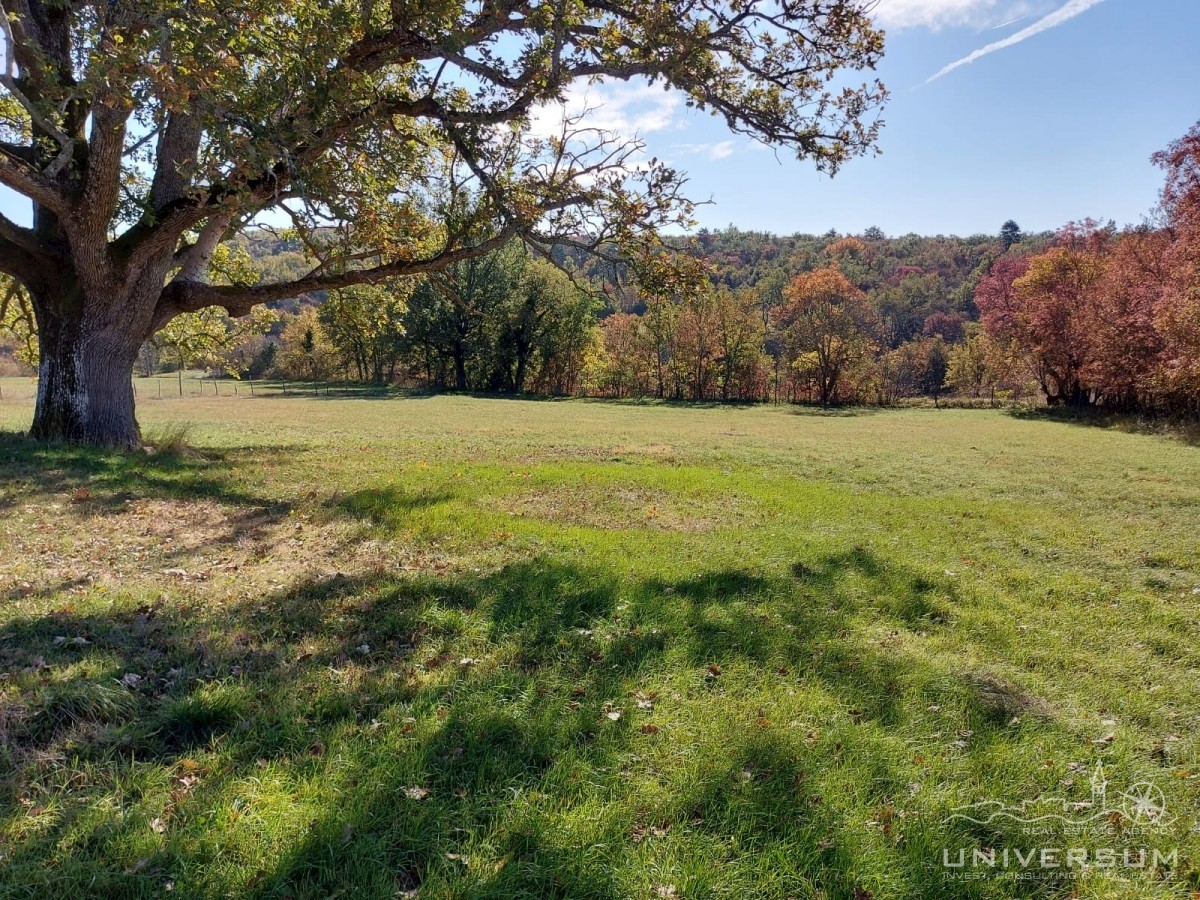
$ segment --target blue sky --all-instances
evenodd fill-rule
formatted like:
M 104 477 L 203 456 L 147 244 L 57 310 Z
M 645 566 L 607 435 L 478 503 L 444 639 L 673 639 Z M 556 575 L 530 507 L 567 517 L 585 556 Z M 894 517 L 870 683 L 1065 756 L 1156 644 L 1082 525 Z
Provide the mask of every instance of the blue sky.
M 1136 224 L 1155 203 L 1162 178 L 1148 158 L 1200 119 L 1199 0 L 918 0 L 880 0 L 877 14 L 888 32 L 887 51 L 878 74 L 892 92 L 881 140 L 882 156 L 852 161 L 833 181 L 789 156 L 762 151 L 730 136 L 718 121 L 672 108 L 659 96 L 627 105 L 623 117 L 641 129 L 651 151 L 689 171 L 691 196 L 715 200 L 697 214 L 703 225 L 821 233 L 832 227 L 849 234 L 875 224 L 889 233 L 964 234 L 995 231 L 1010 217 L 1029 230 L 1049 229 L 1086 216 Z M 924 84 L 937 71 L 989 44 L 1017 34 L 1064 8 L 1075 16 Z
M 703 226 L 820 233 L 832 228 L 852 234 L 874 224 L 888 233 L 954 234 L 993 233 L 1010 217 L 1027 230 L 1047 230 L 1087 216 L 1138 223 L 1156 201 L 1161 177 L 1148 158 L 1200 119 L 1200 55 L 1194 42 L 1200 31 L 1200 0 L 877 0 L 876 16 L 889 35 L 879 75 L 892 92 L 881 140 L 882 156 L 853 160 L 832 180 L 784 152 L 774 153 L 728 133 L 719 121 L 685 109 L 679 97 L 645 84 L 605 84 L 572 94 L 570 103 L 591 108 L 588 124 L 643 137 L 652 153 L 689 172 L 689 196 L 714 203 L 699 208 L 697 216 Z M 28 221 L 28 203 L 2 190 L 0 209 L 20 221 Z M 932 76 L 994 42 L 1016 42 L 960 66 L 927 84 Z

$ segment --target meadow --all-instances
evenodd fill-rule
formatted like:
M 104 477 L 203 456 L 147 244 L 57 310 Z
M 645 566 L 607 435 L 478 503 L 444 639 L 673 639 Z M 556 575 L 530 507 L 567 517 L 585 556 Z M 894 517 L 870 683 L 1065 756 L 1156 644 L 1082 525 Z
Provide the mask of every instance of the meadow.
M 19 435 L 33 414 L 29 380 L 0 378 L 0 897 L 715 898 L 1195 897 L 1200 890 L 1200 652 L 1200 450 L 1184 441 L 997 410 L 819 410 L 291 391 L 172 397 L 173 377 L 138 381 L 142 429 L 162 450 L 140 456 L 32 444 Z M 1159 851 L 1166 864 L 953 868 L 958 852 L 1072 847 Z M 954 812 L 985 801 L 1069 812 L 1033 827 L 1003 817 L 982 825 Z M 1114 809 L 1136 795 L 1156 802 L 1121 815 L 1096 798 L 1098 762 Z M 1090 820 L 1083 833 L 1061 819 Z

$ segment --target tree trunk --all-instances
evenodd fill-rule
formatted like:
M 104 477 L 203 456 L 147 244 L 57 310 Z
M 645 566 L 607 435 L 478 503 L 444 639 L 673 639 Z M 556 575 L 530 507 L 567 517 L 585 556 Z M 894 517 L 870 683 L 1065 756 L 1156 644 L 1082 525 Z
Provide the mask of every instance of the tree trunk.
M 453 357 L 455 377 L 455 388 L 459 391 L 466 391 L 468 388 L 468 381 L 466 367 L 465 354 L 460 344 L 456 344 L 454 348 Z
M 516 368 L 513 380 L 514 392 L 521 395 L 525 389 L 525 383 L 528 364 L 529 350 L 522 342 L 518 342 L 516 350 L 517 357 L 516 364 Z
M 86 319 L 75 321 L 44 313 L 38 320 L 40 353 L 38 390 L 31 436 L 37 440 L 60 441 L 134 450 L 141 444 L 140 430 L 135 417 L 132 379 L 133 369 L 142 341 L 137 337 L 112 329 L 89 328 Z

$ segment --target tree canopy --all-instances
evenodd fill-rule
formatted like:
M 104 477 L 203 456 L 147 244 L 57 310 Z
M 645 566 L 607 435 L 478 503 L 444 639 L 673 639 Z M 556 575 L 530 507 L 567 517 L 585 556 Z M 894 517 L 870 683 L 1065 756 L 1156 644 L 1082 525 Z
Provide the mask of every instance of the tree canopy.
M 688 104 L 718 114 L 732 131 L 792 150 L 828 172 L 873 146 L 886 93 L 878 82 L 840 86 L 839 72 L 874 67 L 883 49 L 862 0 L 637 0 L 437 0 L 430 2 L 363 0 L 171 0 L 0 0 L 5 65 L 0 82 L 0 182 L 33 201 L 32 226 L 0 217 L 0 270 L 20 280 L 30 292 L 41 339 L 41 378 L 34 435 L 127 445 L 137 442 L 131 390 L 124 385 L 140 344 L 177 315 L 217 305 L 238 316 L 258 303 L 307 292 L 435 271 L 521 235 L 535 244 L 566 243 L 589 248 L 642 238 L 689 215 L 681 174 L 658 160 L 644 160 L 641 143 L 589 127 L 587 114 L 565 120 L 555 135 L 531 132 L 530 112 L 560 100 L 579 79 L 646 79 L 686 94 Z M 205 276 L 215 247 L 267 214 L 287 219 L 314 262 L 301 277 L 265 284 L 215 284 Z

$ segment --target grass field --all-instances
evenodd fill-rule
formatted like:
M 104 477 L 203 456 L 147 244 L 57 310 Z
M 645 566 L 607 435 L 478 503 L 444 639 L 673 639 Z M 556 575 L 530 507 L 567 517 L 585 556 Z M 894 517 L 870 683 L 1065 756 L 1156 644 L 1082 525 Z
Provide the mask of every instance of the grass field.
M 1181 441 L 989 411 L 816 411 L 430 397 L 198 396 L 159 400 L 139 381 L 144 432 L 191 449 L 137 456 L 40 447 L 17 436 L 31 419 L 30 381 L 3 379 L 0 430 L 0 897 L 470 897 L 657 898 L 1190 897 L 1200 890 L 1200 651 L 1200 450 Z M 959 852 L 1086 848 L 1089 866 L 949 868 Z M 952 819 L 957 807 L 988 801 L 1049 807 L 1088 826 Z M 1166 864 L 1104 866 L 1095 852 L 1159 851 Z M 1121 794 L 1149 783 L 1165 800 L 1138 810 Z M 1105 766 L 1108 805 L 1092 794 L 1097 762 Z

